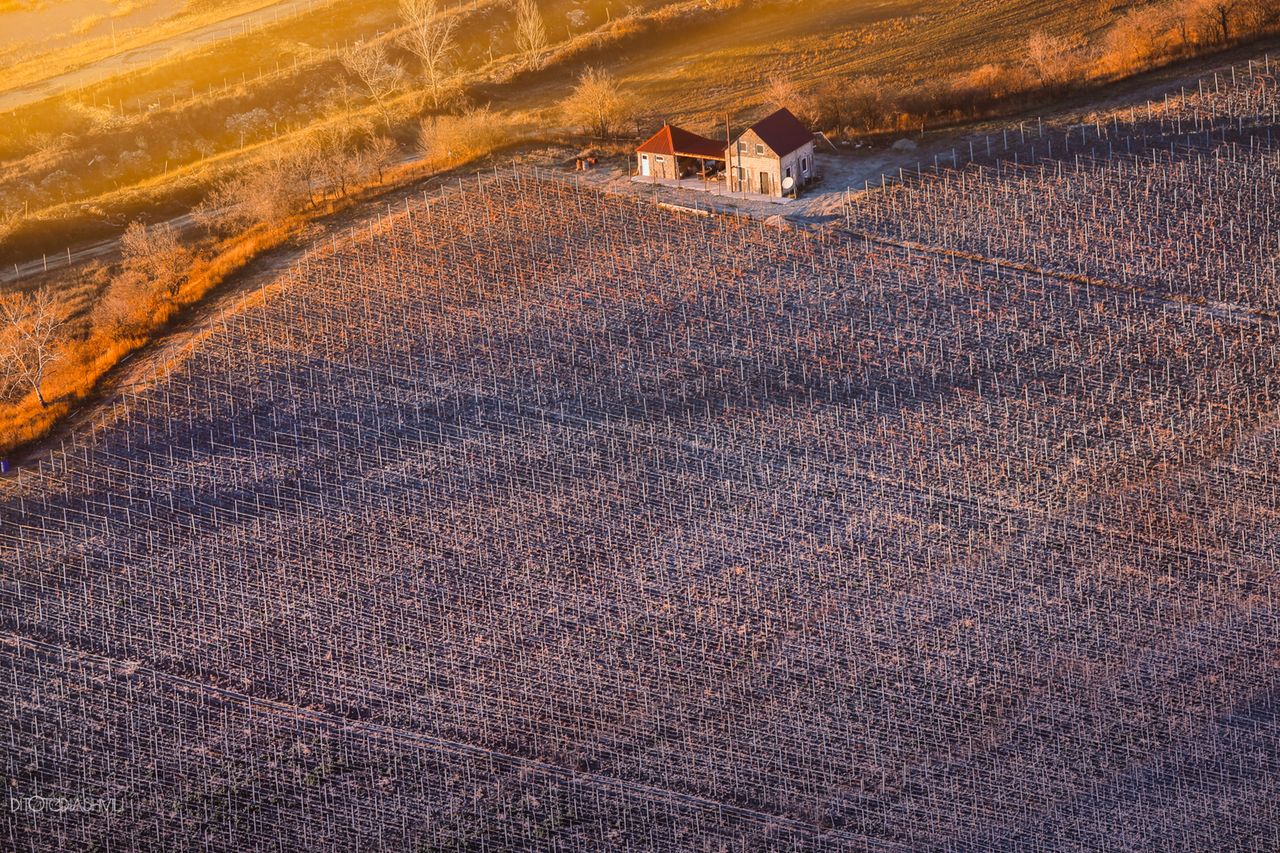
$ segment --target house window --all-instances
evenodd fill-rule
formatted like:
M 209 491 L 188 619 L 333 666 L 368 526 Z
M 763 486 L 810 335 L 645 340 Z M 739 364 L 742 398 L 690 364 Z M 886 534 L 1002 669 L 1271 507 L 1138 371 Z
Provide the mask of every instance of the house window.
M 809 171 L 809 167 L 807 158 L 802 158 L 801 164 L 802 168 L 802 174 L 807 175 Z
M 739 181 L 746 179 L 746 169 L 743 167 L 737 167 L 737 177 Z
M 788 178 L 792 177 L 792 169 L 789 165 L 785 171 L 785 176 Z
M 740 140 L 738 144 L 738 151 L 740 155 L 746 155 L 748 150 L 746 142 Z
M 756 154 L 759 156 L 764 156 L 765 152 L 764 145 L 762 144 L 756 144 Z
M 664 156 L 660 156 L 660 155 L 655 157 L 656 162 L 660 163 L 664 163 L 666 161 L 665 160 Z

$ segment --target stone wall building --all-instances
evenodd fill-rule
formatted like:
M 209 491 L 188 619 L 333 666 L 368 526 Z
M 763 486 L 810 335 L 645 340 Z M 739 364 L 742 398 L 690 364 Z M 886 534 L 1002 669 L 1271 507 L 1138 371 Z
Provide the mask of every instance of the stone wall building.
M 661 179 L 674 179 L 707 174 L 718 170 L 723 166 L 725 150 L 723 141 L 712 140 L 678 127 L 668 124 L 637 148 L 637 174 L 642 177 Z
M 763 119 L 744 132 L 726 152 L 730 189 L 735 192 L 748 192 L 777 197 L 797 192 L 816 178 L 814 135 L 791 112 L 784 108 Z

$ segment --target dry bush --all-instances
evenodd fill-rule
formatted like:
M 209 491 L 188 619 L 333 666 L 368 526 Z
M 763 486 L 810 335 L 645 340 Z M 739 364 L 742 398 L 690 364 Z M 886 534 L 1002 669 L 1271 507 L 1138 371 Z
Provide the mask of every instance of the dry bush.
M 572 93 L 561 103 L 561 109 L 567 122 L 583 129 L 590 135 L 597 138 L 606 138 L 621 131 L 634 114 L 633 102 L 620 88 L 615 79 L 604 69 L 589 67 L 582 72 Z
M 9 210 L 0 209 L 0 244 L 19 228 L 23 222 L 24 217 L 20 209 L 16 209 Z
M 434 116 L 423 119 L 419 133 L 419 145 L 427 160 L 438 166 L 465 162 L 487 154 L 508 143 L 511 138 L 511 128 L 509 122 L 486 106 L 469 110 L 459 115 Z
M 1246 26 L 1251 32 L 1260 34 L 1271 31 L 1280 26 L 1280 0 L 1246 0 L 1241 14 Z
M 108 340 L 119 340 L 144 334 L 152 328 L 159 300 L 158 293 L 141 273 L 135 270 L 127 270 L 116 276 L 95 308 L 93 318 L 94 330 L 99 336 Z
M 996 64 L 987 64 L 957 75 L 950 82 L 946 106 L 957 112 L 975 114 L 1002 101 L 1027 92 L 1035 86 L 1025 68 Z
M 1172 22 L 1168 9 L 1163 7 L 1148 7 L 1131 11 L 1121 17 L 1104 36 L 1098 70 L 1104 73 L 1121 74 L 1149 67 L 1158 57 L 1169 55 L 1169 36 Z
M 813 92 L 804 89 L 792 78 L 782 75 L 773 75 L 767 81 L 764 90 L 766 102 L 775 109 L 785 108 L 789 110 L 808 126 L 816 126 L 821 116 L 821 111 Z
M 174 231 L 165 224 L 148 229 L 142 223 L 133 222 L 122 237 L 122 269 L 112 280 L 93 311 L 93 328 L 96 335 L 104 341 L 115 341 L 143 336 L 166 321 L 178 304 L 193 260 L 192 252 L 180 244 Z
M 175 301 L 186 278 L 186 273 L 191 261 L 191 252 L 179 244 L 176 233 L 168 224 L 162 224 L 149 229 L 139 221 L 130 224 L 122 238 L 121 245 L 124 266 L 127 271 L 136 272 L 151 283 L 154 290 L 171 301 Z

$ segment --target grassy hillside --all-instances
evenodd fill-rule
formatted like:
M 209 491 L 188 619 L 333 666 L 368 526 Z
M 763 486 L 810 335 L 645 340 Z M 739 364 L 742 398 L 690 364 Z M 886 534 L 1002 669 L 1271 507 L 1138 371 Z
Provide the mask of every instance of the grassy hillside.
M 202 46 L 162 31 L 166 46 L 148 65 L 14 107 L 0 124 L 0 264 L 6 265 L 123 227 L 124 220 L 144 215 L 166 218 L 188 208 L 218 182 L 277 149 L 273 143 L 326 124 L 371 121 L 411 153 L 421 116 L 489 104 L 506 120 L 554 135 L 574 132 L 557 109 L 587 65 L 609 69 L 635 107 L 631 129 L 638 134 L 664 118 L 719 131 L 726 112 L 743 121 L 778 99 L 777 84 L 811 94 L 810 119 L 828 133 L 915 122 L 915 114 L 945 116 L 948 97 L 963 106 L 974 93 L 938 91 L 976 74 L 978 96 L 1026 86 L 1029 40 L 1042 33 L 1079 52 L 1106 50 L 1119 21 L 1150 6 L 1085 0 L 885 0 L 875 3 L 815 0 L 638 0 L 623 5 L 609 0 L 539 0 L 549 46 L 538 63 L 519 55 L 512 0 L 441 0 L 442 14 L 456 22 L 452 75 L 455 97 L 437 109 L 424 101 L 418 60 L 399 43 L 405 26 L 394 0 L 352 0 L 311 6 L 303 14 L 266 17 L 244 33 Z M 380 46 L 404 74 L 390 99 L 393 112 L 374 114 L 371 95 L 343 66 L 340 53 L 355 42 Z M 91 42 L 79 57 L 42 58 L 10 67 L 0 85 L 0 98 L 24 92 L 32 79 L 74 65 L 82 76 L 110 60 Z M 880 100 L 876 117 L 851 118 L 847 99 Z M 192 16 L 213 14 L 195 5 Z
M 528 70 L 515 54 L 514 17 L 507 0 L 474 0 L 447 11 L 459 18 L 456 74 L 464 102 L 490 103 L 507 114 L 529 114 L 548 129 L 562 124 L 554 109 L 586 64 L 607 66 L 642 106 L 641 125 L 663 117 L 714 123 L 725 111 L 747 114 L 765 102 L 767 80 L 781 73 L 801 83 L 875 75 L 886 86 L 903 85 L 985 63 L 1018 61 L 1031 31 L 1045 29 L 1091 38 L 1107 23 L 1094 15 L 1096 1 L 1003 0 L 978 7 L 949 0 L 892 0 L 877 4 L 851 4 L 837 0 L 689 3 L 640 2 L 617 8 L 612 2 L 549 0 L 540 3 L 550 43 L 546 68 Z M 416 62 L 395 40 L 400 21 L 390 0 L 352 0 L 159 61 L 150 67 L 14 109 L 0 130 L 0 216 L 46 221 L 39 232 L 71 240 L 76 230 L 47 228 L 49 219 L 103 219 L 116 212 L 134 216 L 140 211 L 117 206 L 124 189 L 175 173 L 202 172 L 198 192 L 243 160 L 218 156 L 368 108 L 370 97 L 343 69 L 337 53 L 345 45 L 362 39 L 386 44 L 389 58 L 406 69 L 393 134 L 408 146 L 423 105 L 414 98 Z M 10 68 L 8 81 L 27 81 L 29 68 Z M 16 246 L 0 246 L 0 262 L 13 262 Z M 190 182 L 183 183 L 180 204 L 191 202 Z M 17 254 L 29 256 L 35 245 L 23 245 Z

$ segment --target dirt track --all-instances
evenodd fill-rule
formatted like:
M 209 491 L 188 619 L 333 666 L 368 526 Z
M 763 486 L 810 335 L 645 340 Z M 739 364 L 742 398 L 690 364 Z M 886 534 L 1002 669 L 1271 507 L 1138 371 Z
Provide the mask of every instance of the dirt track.
M 147 45 L 124 50 L 84 66 L 72 69 L 31 84 L 0 92 L 0 112 L 8 111 L 74 89 L 89 85 L 115 75 L 158 62 L 168 56 L 238 35 L 248 29 L 281 16 L 298 13 L 315 6 L 323 0 L 282 0 L 277 3 L 157 40 Z

